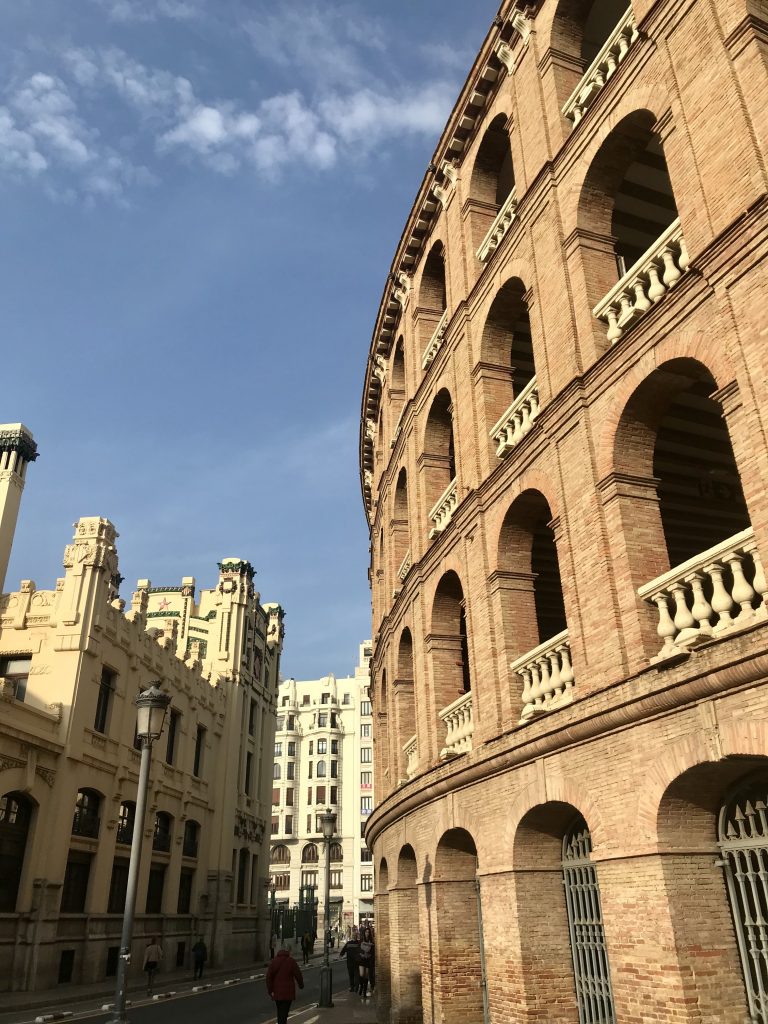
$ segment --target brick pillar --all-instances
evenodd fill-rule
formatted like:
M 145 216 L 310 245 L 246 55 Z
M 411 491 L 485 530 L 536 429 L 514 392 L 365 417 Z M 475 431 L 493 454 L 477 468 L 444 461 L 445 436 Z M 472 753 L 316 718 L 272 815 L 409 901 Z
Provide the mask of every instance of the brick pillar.
M 381 1024 L 389 1024 L 391 1008 L 390 928 L 389 917 L 389 895 L 385 888 L 374 896 L 374 905 L 376 928 L 375 957 L 375 976 L 377 1021 Z
M 576 322 L 578 353 L 578 367 L 592 366 L 609 347 L 606 326 L 592 314 L 593 307 L 619 280 L 615 251 L 616 241 L 615 237 L 577 227 L 564 242 L 568 277 L 572 291 L 572 305 Z
M 430 731 L 430 760 L 434 762 L 445 745 L 446 727 L 439 717 L 439 712 L 450 705 L 464 692 L 463 683 L 461 637 L 457 635 L 441 635 L 431 634 L 424 638 L 427 654 L 431 661 L 432 675 L 432 727 Z M 422 752 L 419 750 L 419 761 L 422 762 Z
M 420 456 L 418 461 L 420 478 L 421 498 L 415 505 L 416 510 L 423 509 L 424 520 L 419 523 L 418 518 L 414 525 L 417 530 L 422 530 L 426 537 L 434 525 L 428 514 L 451 482 L 450 465 L 446 444 L 446 454 L 431 454 L 425 453 Z
M 483 1012 L 477 899 L 474 879 L 468 880 L 438 880 L 424 885 L 424 901 L 428 926 L 431 930 L 431 975 L 424 973 L 424 979 L 430 982 L 430 998 L 435 1020 L 445 1024 L 483 1024 Z M 424 997 L 425 1009 L 428 1001 Z
M 503 663 L 499 668 L 499 678 L 508 683 L 501 688 L 501 709 L 504 729 L 518 723 L 522 709 L 522 682 L 519 676 L 510 672 L 509 665 L 516 658 L 537 646 L 539 642 L 534 599 L 534 574 L 498 570 L 490 575 L 488 588 L 496 634 L 501 640 L 499 658 Z
M 389 959 L 391 983 L 390 994 L 390 1024 L 422 1024 L 424 1017 L 422 1011 L 422 980 L 420 971 L 419 954 L 427 945 L 426 933 L 419 928 L 419 910 L 416 885 L 390 888 L 388 899 L 389 923 Z

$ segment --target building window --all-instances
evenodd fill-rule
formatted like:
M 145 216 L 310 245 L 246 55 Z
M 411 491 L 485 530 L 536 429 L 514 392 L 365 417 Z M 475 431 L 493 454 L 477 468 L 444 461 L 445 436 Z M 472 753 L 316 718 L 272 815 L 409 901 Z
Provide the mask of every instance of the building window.
M 312 831 L 311 826 L 312 821 L 311 814 L 307 814 L 306 832 L 309 833 Z
M 309 762 L 308 763 L 308 778 L 311 779 L 313 778 L 313 762 L 311 761 Z
M 108 900 L 107 912 L 111 914 L 122 914 L 124 910 L 128 876 L 129 862 L 126 858 L 115 858 L 112 870 Z
M 318 834 L 322 832 L 322 825 L 321 820 L 319 814 L 315 820 L 315 830 Z
M 276 742 L 274 746 L 274 756 L 277 757 L 282 755 L 282 742 Z
M 326 762 L 323 760 L 318 760 L 316 767 L 316 778 L 326 778 Z
M 336 786 L 330 786 L 330 797 L 329 802 L 333 805 L 337 804 L 338 800 L 338 790 Z
M 338 761 L 330 761 L 330 778 L 338 778 Z
M 293 731 L 295 728 L 295 717 L 292 713 L 287 716 L 287 727 L 288 731 Z
M 294 757 L 296 753 L 296 745 L 295 741 L 289 741 L 287 748 L 287 753 L 289 757 Z
M 327 740 L 323 739 L 318 740 L 317 750 L 318 754 L 327 754 Z
M 360 826 L 360 832 L 361 838 L 365 839 L 366 820 L 362 820 Z
M 310 697 L 307 693 L 303 695 L 302 704 L 304 706 L 308 706 L 310 703 Z
M 246 755 L 245 769 L 244 788 L 246 794 L 250 795 L 251 791 L 252 775 L 252 766 L 253 756 L 252 752 L 247 752 Z
M 366 788 L 370 788 L 372 784 L 372 771 L 361 771 L 361 787 Z
M 172 826 L 172 816 L 164 812 L 156 812 L 155 819 L 153 841 L 153 850 L 169 853 L 171 848 Z
M 295 772 L 295 767 L 294 763 L 288 763 L 287 766 L 286 778 L 291 781 L 294 780 Z
M 187 820 L 185 823 L 182 852 L 184 857 L 195 858 L 198 856 L 200 828 L 199 823 L 193 820 Z
M 327 704 L 329 703 L 330 695 L 329 693 L 322 693 L 321 698 L 321 704 Z
M 271 835 L 277 835 L 279 831 L 279 816 L 271 816 Z
M 302 863 L 318 864 L 319 859 L 319 854 L 317 845 L 314 843 L 309 843 L 304 846 L 302 853 Z
M 330 889 L 342 889 L 342 882 L 343 872 L 340 870 L 331 870 L 330 875 Z
M 181 716 L 179 711 L 171 710 L 169 718 L 166 755 L 166 764 L 173 765 L 175 756 L 178 733 Z
M 337 728 L 338 725 L 337 720 L 337 716 L 335 712 L 331 712 L 330 717 L 330 727 L 333 729 Z
M 128 845 L 132 844 L 135 814 L 135 803 L 128 801 L 121 802 L 118 818 L 116 838 L 117 843 Z
M 316 798 L 315 803 L 321 805 L 325 803 L 326 790 L 326 786 L 318 786 L 316 789 Z
M 371 738 L 371 723 L 361 723 L 361 738 Z
M 371 716 L 371 704 L 370 700 L 365 700 L 361 702 L 360 710 L 362 716 Z
M 67 861 L 61 899 L 60 913 L 84 913 L 86 901 L 92 854 L 78 851 L 70 851 Z
M 338 740 L 333 739 L 332 741 L 331 739 L 331 753 L 334 754 L 338 754 Z
M 307 794 L 307 803 L 310 804 L 312 803 L 312 787 L 308 787 Z
M 285 695 L 282 699 L 281 706 L 284 707 L 288 706 L 289 702 L 289 697 Z
M 99 814 L 101 799 L 100 795 L 95 791 L 89 788 L 78 791 L 73 819 L 72 834 L 89 838 L 98 838 L 100 822 Z
M 286 806 L 293 806 L 293 800 L 294 792 L 293 788 L 287 788 L 285 792 L 285 802 Z
M 368 764 L 372 763 L 372 748 L 368 747 L 362 747 L 360 752 L 361 754 L 361 763 Z
M 194 870 L 189 868 L 182 868 L 180 876 L 177 909 L 177 913 L 182 914 L 189 914 L 191 905 L 192 888 L 194 876 Z
M 273 788 L 272 793 L 272 806 L 278 806 L 280 803 L 280 788 Z
M 273 847 L 270 853 L 270 864 L 290 864 L 290 850 L 284 844 L 278 844 Z
M 365 816 L 370 814 L 373 808 L 372 805 L 372 797 L 368 796 L 361 797 L 360 807 L 361 805 L 361 814 Z
M 277 890 L 286 890 L 290 888 L 290 873 L 279 873 L 272 876 L 272 880 L 274 885 Z
M 285 826 L 284 830 L 285 834 L 289 835 L 293 834 L 293 815 L 285 815 Z M 287 884 L 285 887 L 288 888 Z
M 193 775 L 197 777 L 201 777 L 204 755 L 204 750 L 206 733 L 206 729 L 198 724 L 196 738 L 193 768 Z
M 166 867 L 165 865 L 153 863 L 150 868 L 147 888 L 146 911 L 147 914 L 158 914 L 162 913 L 162 900 Z
M 361 891 L 366 892 L 373 892 L 373 874 L 361 874 Z
M 342 703 L 344 705 L 350 705 L 351 701 L 350 694 L 346 692 L 343 696 Z
M 301 876 L 301 886 L 317 888 L 317 871 L 302 871 Z
M 317 721 L 318 728 L 326 728 L 328 721 L 328 714 L 323 712 L 318 714 L 318 723 Z
M 255 732 L 255 722 L 257 705 L 255 701 L 251 699 L 250 704 L 248 726 L 248 731 L 249 735 L 253 736 Z
M 281 766 L 277 763 L 273 763 L 273 780 L 280 780 L 281 776 Z
M 309 747 L 308 752 L 310 756 L 313 755 L 314 751 L 314 741 L 310 740 L 309 743 Z
M 23 702 L 25 698 L 31 662 L 31 655 L 29 656 L 18 656 L 0 659 L 0 673 L 9 685 L 16 700 Z
M 115 673 L 103 667 L 101 673 L 93 730 L 102 733 L 106 733 L 108 729 L 109 714 L 112 697 L 115 687 Z
M 373 858 L 372 851 L 370 850 L 365 845 L 361 847 L 361 854 L 360 858 L 361 862 L 366 863 L 372 862 Z

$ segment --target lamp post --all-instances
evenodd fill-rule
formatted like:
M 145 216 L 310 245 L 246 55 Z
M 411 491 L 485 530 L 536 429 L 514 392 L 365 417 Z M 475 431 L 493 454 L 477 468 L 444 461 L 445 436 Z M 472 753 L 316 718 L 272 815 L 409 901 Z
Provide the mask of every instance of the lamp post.
M 324 814 L 320 815 L 320 822 L 325 845 L 326 860 L 325 865 L 324 937 L 324 961 L 320 973 L 320 992 L 319 1007 L 332 1007 L 332 969 L 330 965 L 329 954 L 330 893 L 330 850 L 331 840 L 335 833 L 337 815 L 328 808 Z
M 171 696 L 162 692 L 155 681 L 136 698 L 137 716 L 137 736 L 141 742 L 141 760 L 127 883 L 120 951 L 117 968 L 115 1011 L 110 1024 L 128 1024 L 126 1013 L 126 978 L 132 937 L 148 786 L 152 743 L 161 736 L 168 706 L 171 701 Z

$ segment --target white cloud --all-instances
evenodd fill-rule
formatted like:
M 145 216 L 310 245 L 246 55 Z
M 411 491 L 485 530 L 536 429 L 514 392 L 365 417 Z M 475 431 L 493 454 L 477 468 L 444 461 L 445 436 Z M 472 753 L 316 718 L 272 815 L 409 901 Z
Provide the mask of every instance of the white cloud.
M 181 21 L 195 19 L 202 15 L 203 0 L 90 0 L 103 10 L 111 20 L 118 22 L 151 22 L 163 18 Z
M 453 86 L 443 83 L 430 83 L 417 89 L 405 89 L 397 93 L 385 93 L 365 88 L 346 94 L 337 93 L 319 101 L 319 110 L 328 128 L 345 143 L 368 150 L 388 138 L 416 134 L 436 134 L 444 123 L 454 96 Z

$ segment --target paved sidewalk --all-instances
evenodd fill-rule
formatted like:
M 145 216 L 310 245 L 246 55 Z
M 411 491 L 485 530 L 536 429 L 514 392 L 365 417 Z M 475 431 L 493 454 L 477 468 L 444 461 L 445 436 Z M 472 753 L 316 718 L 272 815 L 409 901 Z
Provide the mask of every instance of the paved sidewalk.
M 317 1024 L 376 1024 L 376 1007 L 375 994 L 364 1002 L 356 995 L 347 991 L 335 992 L 333 998 L 334 1004 L 333 1008 L 317 1008 L 314 1012 L 317 1016 Z

